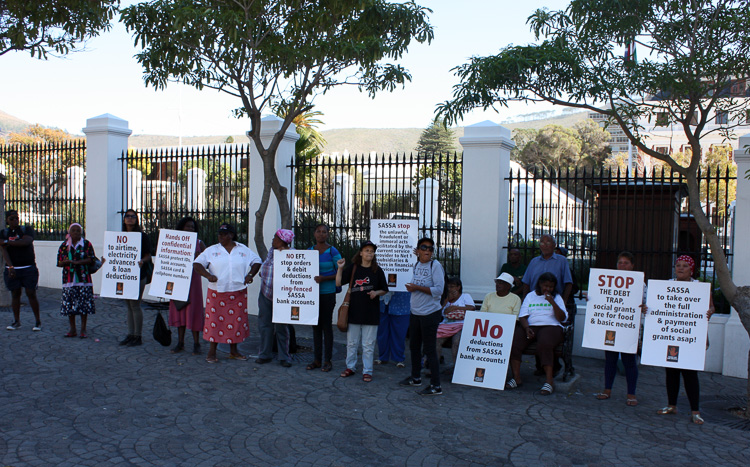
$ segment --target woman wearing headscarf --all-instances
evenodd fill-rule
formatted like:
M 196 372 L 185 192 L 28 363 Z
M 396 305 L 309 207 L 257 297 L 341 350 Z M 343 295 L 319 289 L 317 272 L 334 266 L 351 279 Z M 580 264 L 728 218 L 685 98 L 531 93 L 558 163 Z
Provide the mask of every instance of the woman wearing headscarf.
M 260 268 L 261 282 L 261 289 L 258 299 L 259 312 L 258 317 L 258 327 L 261 341 L 260 342 L 259 355 L 255 363 L 264 364 L 272 361 L 273 339 L 277 341 L 278 357 L 282 367 L 292 367 L 289 351 L 289 332 L 287 324 L 276 324 L 272 323 L 273 313 L 273 286 L 274 254 L 275 250 L 285 250 L 290 249 L 295 234 L 291 230 L 283 229 L 278 229 L 274 236 L 266 259 Z
M 203 338 L 210 343 L 206 359 L 207 363 L 218 363 L 217 348 L 219 343 L 229 344 L 230 348 L 229 360 L 247 360 L 247 357 L 239 353 L 237 345 L 249 336 L 247 308 L 247 285 L 252 282 L 260 267 L 260 257 L 246 246 L 238 242 L 235 228 L 230 224 L 224 223 L 219 227 L 218 236 L 219 243 L 206 248 L 193 262 L 194 271 L 209 280 L 205 310 L 205 320 L 203 332 Z
M 94 263 L 95 253 L 92 244 L 83 237 L 83 227 L 77 223 L 72 223 L 69 228 L 66 239 L 58 249 L 57 266 L 62 268 L 62 285 L 61 316 L 68 316 L 70 327 L 69 332 L 64 336 L 69 338 L 78 336 L 82 339 L 87 337 L 87 315 L 95 313 L 95 308 L 92 279 L 89 267 Z M 79 335 L 76 331 L 76 315 L 81 315 L 81 330 Z

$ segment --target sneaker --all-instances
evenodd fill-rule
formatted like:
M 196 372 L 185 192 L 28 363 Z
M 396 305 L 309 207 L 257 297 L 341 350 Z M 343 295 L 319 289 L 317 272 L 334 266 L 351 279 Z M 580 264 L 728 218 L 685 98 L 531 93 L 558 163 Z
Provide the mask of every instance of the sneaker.
M 422 383 L 421 378 L 418 378 L 408 377 L 398 383 L 401 386 L 420 386 Z
M 9 330 L 16 330 L 20 328 L 21 326 L 20 322 L 13 322 L 13 323 L 7 326 L 6 329 Z
M 32 331 L 40 331 L 42 330 L 41 323 L 36 323 L 34 327 L 33 326 Z
M 418 392 L 419 395 L 440 395 L 442 394 L 442 390 L 440 386 L 437 386 L 431 385 Z

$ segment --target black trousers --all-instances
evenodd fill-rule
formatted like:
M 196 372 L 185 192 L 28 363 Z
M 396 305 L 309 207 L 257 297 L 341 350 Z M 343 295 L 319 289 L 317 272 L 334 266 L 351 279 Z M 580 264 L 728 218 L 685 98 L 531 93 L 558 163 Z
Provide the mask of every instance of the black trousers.
M 427 357 L 428 367 L 431 373 L 431 385 L 436 386 L 440 386 L 440 382 L 439 361 L 436 344 L 437 338 L 436 336 L 438 327 L 443 318 L 441 310 L 439 309 L 427 315 L 419 316 L 412 314 L 410 320 L 410 343 L 411 365 L 411 376 L 414 378 L 420 378 L 421 366 L 421 358 L 422 352 Z

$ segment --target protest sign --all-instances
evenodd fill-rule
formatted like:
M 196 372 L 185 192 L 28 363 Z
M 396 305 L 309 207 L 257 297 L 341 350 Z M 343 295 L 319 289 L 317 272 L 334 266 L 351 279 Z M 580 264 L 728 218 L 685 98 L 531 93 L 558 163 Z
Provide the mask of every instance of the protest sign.
M 508 366 L 516 320 L 515 315 L 472 311 L 466 313 L 452 381 L 454 383 L 487 388 L 503 390 L 505 385 Z
M 587 309 L 582 343 L 582 347 L 635 354 L 637 352 L 640 327 L 641 306 L 643 298 L 644 273 L 635 271 L 600 269 L 590 269 Z
M 651 280 L 648 283 L 647 307 L 648 312 L 645 320 L 641 362 L 646 365 L 698 370 L 704 370 L 708 325 L 707 314 L 710 304 L 710 284 L 698 282 Z
M 413 252 L 417 242 L 417 220 L 372 219 L 371 224 L 371 231 L 370 240 L 377 245 L 377 263 L 384 271 L 388 284 L 389 290 L 395 292 L 399 291 L 406 292 L 405 284 L 411 281 L 416 258 Z
M 155 255 L 153 258 L 154 266 L 151 285 L 149 289 L 149 295 L 162 298 L 183 301 L 188 299 L 193 268 L 192 266 L 195 254 L 198 233 L 165 229 L 161 229 Z
M 319 275 L 319 254 L 317 250 L 277 250 L 274 254 L 273 297 L 273 323 L 279 323 L 313 325 L 317 325 L 318 318 L 319 284 L 315 282 L 314 277 Z
M 140 268 L 138 264 L 141 258 L 141 232 L 116 232 L 106 231 L 104 238 L 104 256 L 106 260 L 101 269 L 102 273 L 101 297 L 124 299 L 138 299 L 140 294 Z

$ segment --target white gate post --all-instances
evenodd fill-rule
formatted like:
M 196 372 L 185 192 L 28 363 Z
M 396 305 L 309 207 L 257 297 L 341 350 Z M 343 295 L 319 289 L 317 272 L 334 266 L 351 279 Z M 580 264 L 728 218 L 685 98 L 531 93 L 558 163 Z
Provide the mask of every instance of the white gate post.
M 500 267 L 506 261 L 506 252 L 503 248 L 506 244 L 508 238 L 509 202 L 509 183 L 508 178 L 510 170 L 510 150 L 516 145 L 512 142 L 510 130 L 492 122 L 487 121 L 466 127 L 464 136 L 459 140 L 463 148 L 462 218 L 461 241 L 461 277 L 464 292 L 471 294 L 474 299 L 481 299 L 488 293 L 494 290 L 494 280 Z
M 439 214 L 440 202 L 439 198 L 440 184 L 438 180 L 431 178 L 425 178 L 418 184 L 419 220 L 418 228 L 434 229 L 439 227 Z
M 121 230 L 122 222 L 119 212 L 122 208 L 122 183 L 123 177 L 122 162 L 117 160 L 128 148 L 128 138 L 132 132 L 128 127 L 128 122 L 109 114 L 104 114 L 87 120 L 86 127 L 82 129 L 87 141 L 86 170 L 86 220 L 85 224 L 86 234 L 98 255 L 102 255 L 104 232 L 108 230 Z M 101 274 L 94 274 L 95 293 L 100 291 Z
M 750 144 L 750 134 L 739 138 L 739 149 L 734 151 L 734 159 L 737 164 L 737 182 L 735 212 L 733 234 L 733 257 L 732 264 L 736 266 L 732 268 L 732 276 L 734 283 L 738 286 L 745 286 L 750 285 L 750 270 L 747 266 L 750 262 L 750 245 L 744 238 L 744 233 L 750 231 L 750 180 L 745 179 L 745 174 L 750 168 L 750 155 L 746 152 Z M 731 314 L 725 325 L 724 334 L 724 349 L 722 375 L 744 378 L 748 377 L 747 367 L 748 351 L 750 347 L 750 339 L 747 332 L 741 323 L 737 312 L 732 308 Z

